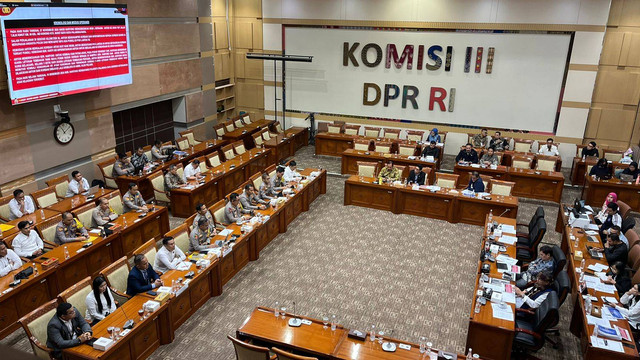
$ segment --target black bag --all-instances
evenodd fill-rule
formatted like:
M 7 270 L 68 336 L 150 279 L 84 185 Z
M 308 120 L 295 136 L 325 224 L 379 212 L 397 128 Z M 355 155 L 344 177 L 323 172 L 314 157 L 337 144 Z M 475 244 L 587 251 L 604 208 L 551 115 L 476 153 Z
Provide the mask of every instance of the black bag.
M 26 279 L 33 274 L 34 270 L 31 266 L 14 275 L 14 280 Z

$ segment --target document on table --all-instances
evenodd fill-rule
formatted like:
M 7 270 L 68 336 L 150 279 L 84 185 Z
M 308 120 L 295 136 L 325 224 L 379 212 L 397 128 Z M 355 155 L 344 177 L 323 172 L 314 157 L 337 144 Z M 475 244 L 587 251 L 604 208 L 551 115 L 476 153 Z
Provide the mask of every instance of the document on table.
M 598 277 L 587 275 L 585 275 L 584 278 L 587 287 L 595 289 L 597 285 L 601 283 L 601 281 Z
M 608 266 L 600 263 L 596 263 L 598 264 L 592 264 L 588 266 L 587 265 L 587 269 L 591 270 L 595 272 L 600 272 L 609 268 Z
M 585 230 L 599 230 L 599 228 L 597 224 L 589 224 L 584 227 Z
M 587 319 L 587 323 L 590 325 L 600 325 L 604 327 L 611 327 L 610 321 L 606 319 L 598 318 L 588 314 L 586 315 Z
M 516 230 L 514 226 L 510 225 L 502 224 L 501 227 L 503 233 L 514 234 L 516 234 Z
M 514 321 L 514 315 L 512 310 L 510 306 L 506 306 L 502 307 L 501 304 L 499 304 L 491 303 L 493 313 L 493 317 L 496 318 L 509 321 Z
M 597 348 L 606 349 L 612 351 L 620 352 L 624 352 L 624 350 L 621 342 L 613 340 L 607 340 L 600 338 L 596 336 L 591 336 L 591 342 L 593 346 Z
M 226 236 L 232 233 L 232 230 L 228 229 L 225 229 L 221 231 L 217 234 L 219 235 L 224 236 Z
M 498 242 L 503 243 L 509 245 L 515 245 L 515 244 L 517 241 L 517 237 L 513 236 L 503 235 L 498 240 Z
M 598 284 L 596 284 L 595 289 L 596 291 L 603 292 L 611 294 L 613 294 L 616 292 L 616 288 L 615 285 L 600 283 Z
M 504 254 L 501 254 L 497 256 L 496 259 L 497 262 L 501 262 L 509 265 L 513 265 L 517 264 L 518 260 L 510 257 L 509 256 Z
M 603 296 L 602 295 L 602 299 L 608 301 L 609 303 L 616 304 L 618 303 L 617 299 L 615 297 Z

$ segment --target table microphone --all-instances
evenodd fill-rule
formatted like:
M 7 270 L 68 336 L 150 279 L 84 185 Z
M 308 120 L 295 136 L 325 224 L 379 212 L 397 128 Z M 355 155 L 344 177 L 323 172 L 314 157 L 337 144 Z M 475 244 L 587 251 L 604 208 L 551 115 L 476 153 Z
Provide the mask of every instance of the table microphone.
M 288 322 L 289 326 L 296 327 L 300 327 L 301 325 L 301 319 L 297 318 L 295 314 L 296 314 L 296 304 L 294 300 L 293 304 L 293 308 L 294 307 L 292 315 L 293 315 L 289 320 Z
M 127 319 L 123 326 L 123 329 L 131 329 L 133 328 L 135 324 L 134 320 L 130 319 L 122 307 L 120 307 L 120 308 Z
M 511 211 L 511 209 L 504 209 L 506 210 L 502 212 L 498 217 L 502 217 L 502 215 L 504 215 L 506 213 Z

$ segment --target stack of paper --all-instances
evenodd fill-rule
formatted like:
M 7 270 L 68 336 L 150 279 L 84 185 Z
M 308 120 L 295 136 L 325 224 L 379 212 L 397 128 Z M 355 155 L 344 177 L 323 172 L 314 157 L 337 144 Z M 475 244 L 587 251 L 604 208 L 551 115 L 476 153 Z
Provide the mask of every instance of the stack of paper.
M 595 272 L 600 272 L 604 270 L 608 269 L 608 266 L 603 264 L 598 263 L 596 264 L 592 264 L 588 266 L 587 265 L 587 269 L 591 270 Z
M 591 336 L 591 342 L 594 347 L 619 352 L 624 352 L 624 350 L 621 342 L 612 340 L 608 340 L 602 339 L 596 336 Z
M 590 325 L 595 325 L 595 326 L 599 325 L 605 327 L 611 327 L 610 321 L 609 320 L 596 317 L 586 314 L 587 319 L 587 323 Z
M 493 313 L 493 317 L 499 319 L 510 321 L 514 321 L 514 314 L 511 307 L 509 306 L 504 306 L 504 308 L 501 304 L 491 303 Z
M 517 237 L 513 236 L 503 235 L 498 240 L 498 242 L 503 243 L 509 245 L 515 245 L 517 241 Z
M 600 284 L 596 284 L 596 286 L 594 288 L 596 291 L 603 292 L 611 294 L 615 294 L 616 290 L 616 287 L 613 285 L 609 284 L 599 283 Z
M 514 234 L 516 234 L 516 231 L 514 226 L 510 225 L 502 224 L 501 227 L 503 233 Z

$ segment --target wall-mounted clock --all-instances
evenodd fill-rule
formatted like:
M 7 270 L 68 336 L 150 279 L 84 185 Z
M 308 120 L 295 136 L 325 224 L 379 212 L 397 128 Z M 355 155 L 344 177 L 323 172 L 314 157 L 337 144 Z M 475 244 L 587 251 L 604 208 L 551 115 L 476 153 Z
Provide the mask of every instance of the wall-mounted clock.
M 62 121 L 58 122 L 54 128 L 54 136 L 57 142 L 63 145 L 65 145 L 71 142 L 75 134 L 75 130 L 72 124 L 68 121 Z

